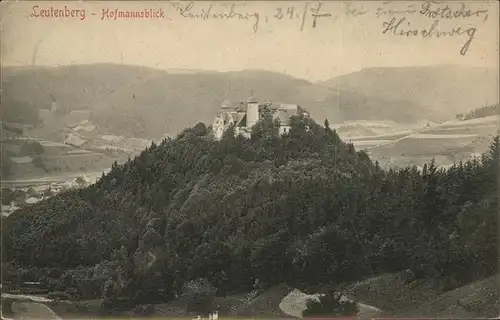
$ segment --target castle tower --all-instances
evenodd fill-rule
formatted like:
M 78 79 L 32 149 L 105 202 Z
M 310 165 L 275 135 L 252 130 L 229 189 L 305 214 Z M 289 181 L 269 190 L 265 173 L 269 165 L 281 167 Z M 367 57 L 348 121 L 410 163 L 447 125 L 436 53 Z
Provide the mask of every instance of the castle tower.
M 256 124 L 259 119 L 258 103 L 253 97 L 251 93 L 250 96 L 247 100 L 246 105 L 246 123 L 248 128 L 252 127 Z

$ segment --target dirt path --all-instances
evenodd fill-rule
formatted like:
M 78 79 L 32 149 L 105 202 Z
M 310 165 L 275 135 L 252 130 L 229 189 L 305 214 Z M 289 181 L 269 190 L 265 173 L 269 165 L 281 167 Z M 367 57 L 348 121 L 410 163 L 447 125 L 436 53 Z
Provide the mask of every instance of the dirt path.
M 34 302 L 13 302 L 12 305 L 12 310 L 14 314 L 14 319 L 27 319 L 62 320 L 62 318 L 57 315 L 52 309 L 43 304 Z
M 25 299 L 37 302 L 51 302 L 52 300 L 50 299 L 38 296 L 30 295 L 16 294 L 2 293 L 1 296 L 3 298 L 17 299 L 21 300 L 25 300 Z

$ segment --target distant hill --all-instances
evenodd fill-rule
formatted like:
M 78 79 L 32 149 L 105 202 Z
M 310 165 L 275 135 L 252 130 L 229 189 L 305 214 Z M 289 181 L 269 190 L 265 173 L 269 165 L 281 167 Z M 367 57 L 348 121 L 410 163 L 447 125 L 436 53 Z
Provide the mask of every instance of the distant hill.
M 432 110 L 424 109 L 418 104 L 400 97 L 396 99 L 374 92 L 366 94 L 359 90 L 340 90 L 278 73 L 258 70 L 248 71 L 218 72 L 179 70 L 168 71 L 136 66 L 105 64 L 56 67 L 6 67 L 2 69 L 3 74 L 2 85 L 4 89 L 3 110 L 9 110 L 7 121 L 26 121 L 32 123 L 38 123 L 37 109 L 51 109 L 53 98 L 60 110 L 77 110 L 92 109 L 91 120 L 98 125 L 101 131 L 115 134 L 149 138 L 160 137 L 166 134 L 174 135 L 184 128 L 200 121 L 210 124 L 224 99 L 234 100 L 246 99 L 252 89 L 257 99 L 296 103 L 307 109 L 319 123 L 328 118 L 332 124 L 348 120 L 381 120 L 385 119 L 402 122 L 433 118 Z M 21 116 L 17 110 L 22 110 Z
M 394 67 L 370 68 L 337 77 L 320 83 L 322 85 L 341 90 L 341 92 L 352 91 L 365 96 L 380 96 L 392 101 L 409 101 L 420 106 L 427 112 L 431 113 L 435 118 L 430 120 L 447 120 L 459 113 L 466 112 L 478 105 L 498 102 L 498 70 L 492 68 L 448 65 L 440 66 L 416 67 Z

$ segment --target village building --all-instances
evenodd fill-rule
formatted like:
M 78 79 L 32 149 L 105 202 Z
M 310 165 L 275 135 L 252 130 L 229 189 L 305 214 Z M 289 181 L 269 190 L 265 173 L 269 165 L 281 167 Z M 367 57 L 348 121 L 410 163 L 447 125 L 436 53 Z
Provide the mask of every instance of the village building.
M 249 139 L 252 128 L 258 121 L 264 117 L 265 112 L 269 112 L 279 125 L 279 134 L 285 134 L 289 132 L 291 128 L 291 118 L 294 116 L 301 116 L 309 117 L 308 113 L 298 105 L 294 104 L 289 104 L 270 102 L 260 102 L 251 96 L 246 101 L 242 101 L 236 104 L 233 104 L 227 100 L 222 103 L 221 109 L 217 114 L 212 125 L 212 129 L 215 139 L 220 140 L 223 134 L 229 127 L 234 126 L 235 135 L 241 135 Z

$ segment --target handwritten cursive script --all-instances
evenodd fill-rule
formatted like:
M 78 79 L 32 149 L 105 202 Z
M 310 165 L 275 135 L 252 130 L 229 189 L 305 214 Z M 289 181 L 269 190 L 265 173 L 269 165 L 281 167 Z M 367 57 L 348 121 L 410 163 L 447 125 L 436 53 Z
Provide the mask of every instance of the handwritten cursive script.
M 354 16 L 352 17 L 362 16 L 368 13 L 370 11 L 362 7 L 355 7 L 352 2 L 348 2 L 345 7 L 344 12 L 346 16 Z
M 382 23 L 382 33 L 400 36 L 412 37 L 419 36 L 425 39 L 436 38 L 465 36 L 466 40 L 460 50 L 460 55 L 466 55 L 478 31 L 477 24 L 486 21 L 488 17 L 488 10 L 483 8 L 479 8 L 472 9 L 469 5 L 465 3 L 433 1 L 427 1 L 422 3 L 418 9 L 412 6 L 402 12 L 397 10 L 396 11 L 379 8 L 377 12 L 377 18 L 382 15 L 391 14 L 392 16 Z M 415 15 L 431 19 L 430 25 L 423 27 L 414 26 L 410 20 L 409 17 Z M 450 21 L 448 23 L 456 24 L 447 28 L 440 25 L 440 21 Z M 467 26 L 459 25 L 463 20 L 467 20 Z
M 432 24 L 427 28 L 421 28 L 403 29 L 402 25 L 407 19 L 404 17 L 399 19 L 393 18 L 389 21 L 383 22 L 383 34 L 392 33 L 393 35 L 410 37 L 411 36 L 420 36 L 423 38 L 430 38 L 434 37 L 438 38 L 443 37 L 451 37 L 458 36 L 467 35 L 467 40 L 464 44 L 460 51 L 462 55 L 466 54 L 474 38 L 477 29 L 473 27 L 467 28 L 456 27 L 451 30 L 445 31 L 438 31 L 439 20 L 434 20 Z M 410 23 L 408 20 L 408 26 Z
M 473 10 L 467 7 L 465 3 L 460 3 L 458 8 L 451 8 L 447 3 L 443 3 L 434 1 L 429 1 L 422 4 L 421 9 L 419 13 L 424 16 L 429 18 L 436 19 L 436 18 L 443 19 L 456 19 L 460 18 L 464 19 L 478 17 L 484 17 L 484 22 L 488 17 L 488 10 L 484 9 L 477 10 Z
M 397 2 L 385 1 L 373 11 L 366 9 L 356 3 L 348 2 L 340 11 L 326 12 L 321 0 L 313 4 L 307 1 L 301 7 L 290 4 L 283 7 L 278 6 L 272 15 L 262 15 L 258 12 L 245 10 L 234 3 L 216 8 L 217 4 L 209 3 L 184 2 L 170 2 L 182 18 L 205 20 L 211 19 L 226 20 L 247 20 L 253 22 L 253 31 L 257 33 L 261 19 L 265 24 L 270 20 L 278 21 L 291 20 L 300 22 L 300 31 L 304 29 L 307 20 L 311 20 L 313 29 L 319 25 L 319 19 L 329 23 L 335 23 L 340 16 L 350 17 L 354 19 L 373 14 L 378 18 L 383 17 L 382 28 L 382 33 L 396 36 L 413 37 L 421 37 L 425 39 L 451 37 L 466 37 L 466 41 L 460 49 L 460 55 L 466 55 L 478 31 L 477 25 L 470 25 L 479 19 L 488 20 L 488 10 L 483 8 L 473 10 L 467 3 L 431 1 L 401 5 Z M 411 21 L 409 17 L 422 19 L 426 24 L 427 18 L 431 20 L 427 26 L 418 26 L 415 21 Z M 455 24 L 448 27 L 439 24 L 445 20 Z M 459 21 L 468 20 L 467 27 L 459 25 Z
M 392 2 L 391 2 L 383 2 L 382 6 L 378 7 L 375 13 L 378 19 L 382 16 L 394 16 L 395 14 L 410 15 L 414 14 L 418 11 L 418 7 L 415 6 L 415 4 L 409 4 L 404 8 L 395 8 L 388 6 L 392 4 Z
M 205 7 L 201 8 L 195 8 L 195 2 L 189 2 L 187 5 L 170 2 L 175 9 L 182 17 L 192 19 L 198 19 L 205 20 L 209 19 L 228 20 L 232 19 L 245 20 L 253 20 L 253 29 L 256 33 L 259 27 L 260 15 L 258 12 L 238 12 L 236 9 L 236 4 L 231 4 L 227 10 L 223 11 L 216 12 L 214 9 L 214 5 L 210 4 Z

